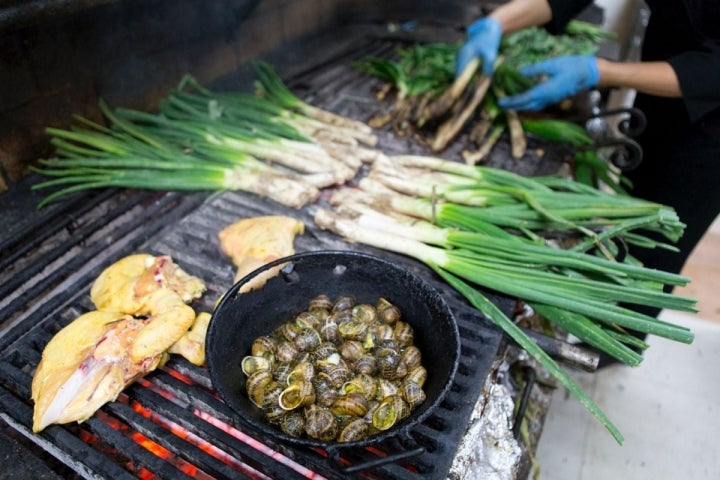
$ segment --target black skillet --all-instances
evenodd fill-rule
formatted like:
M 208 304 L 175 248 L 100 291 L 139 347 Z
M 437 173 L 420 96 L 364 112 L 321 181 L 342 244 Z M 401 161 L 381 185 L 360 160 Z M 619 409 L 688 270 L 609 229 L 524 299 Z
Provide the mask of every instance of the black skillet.
M 371 446 L 396 436 L 403 445 L 415 445 L 407 450 L 377 460 L 342 469 L 347 472 L 365 469 L 420 454 L 425 450 L 412 441 L 410 431 L 430 415 L 440 403 L 451 385 L 459 362 L 460 343 L 457 325 L 451 310 L 438 292 L 426 282 L 401 266 L 371 255 L 344 251 L 318 251 L 298 254 L 269 263 L 243 278 L 228 291 L 215 309 L 206 338 L 207 363 L 213 384 L 223 399 L 237 414 L 237 422 L 288 444 L 324 448 L 332 459 L 338 460 L 340 449 Z M 289 436 L 265 420 L 262 412 L 248 398 L 245 387 L 245 377 L 240 367 L 241 361 L 249 352 L 255 338 L 269 334 L 277 327 L 306 309 L 308 301 L 319 294 L 326 294 L 332 299 L 341 294 L 353 294 L 359 303 L 375 303 L 381 295 L 400 308 L 403 317 L 414 329 L 414 341 L 420 350 L 428 375 L 424 388 L 427 399 L 399 424 L 382 433 L 359 441 L 343 443 L 327 442 Z M 272 278 L 259 290 L 238 294 L 239 289 L 256 275 L 279 264 L 286 264 L 279 275 Z

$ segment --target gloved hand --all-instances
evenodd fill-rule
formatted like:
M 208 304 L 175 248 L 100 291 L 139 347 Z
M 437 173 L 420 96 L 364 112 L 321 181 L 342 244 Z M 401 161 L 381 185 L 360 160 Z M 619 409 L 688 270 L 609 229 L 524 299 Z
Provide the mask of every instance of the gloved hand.
M 560 56 L 523 67 L 518 71 L 525 76 L 537 76 L 546 75 L 547 79 L 536 86 L 518 95 L 503 98 L 498 100 L 498 104 L 501 108 L 513 110 L 540 110 L 545 107 L 556 103 L 581 91 L 596 86 L 599 81 L 599 73 L 596 56 Z
M 478 56 L 482 61 L 482 70 L 484 74 L 489 75 L 492 73 L 495 61 L 497 57 L 502 35 L 502 28 L 499 22 L 493 18 L 489 17 L 485 17 L 470 25 L 467 30 L 468 35 L 468 39 L 461 47 L 456 57 L 456 77 L 460 75 L 470 61 Z

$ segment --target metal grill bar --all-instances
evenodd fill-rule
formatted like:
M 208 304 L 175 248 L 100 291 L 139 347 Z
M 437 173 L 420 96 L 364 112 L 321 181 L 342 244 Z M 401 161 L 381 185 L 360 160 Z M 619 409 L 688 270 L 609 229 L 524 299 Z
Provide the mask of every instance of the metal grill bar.
M 34 262 L 19 272 L 2 272 L 2 285 L 6 282 L 23 285 L 12 293 L 0 294 L 0 318 L 5 322 L 21 313 L 27 315 L 37 312 L 41 318 L 48 316 L 67 300 L 67 291 L 77 292 L 83 285 L 77 283 L 86 282 L 89 274 L 94 279 L 104 267 L 98 259 L 111 258 L 119 251 L 132 251 L 150 236 L 182 218 L 195 208 L 205 196 L 197 195 L 182 196 L 175 194 L 166 194 L 159 197 L 157 193 L 144 192 L 120 199 L 120 204 L 111 207 L 106 205 L 94 214 L 99 218 L 89 218 L 79 233 L 75 231 L 66 238 L 61 225 L 53 237 L 62 237 L 59 244 L 49 252 L 34 252 Z M 31 323 L 25 322 L 17 330 L 9 328 L 0 335 L 0 347 L 11 344 Z M 86 218 L 82 217 L 77 220 L 84 223 Z

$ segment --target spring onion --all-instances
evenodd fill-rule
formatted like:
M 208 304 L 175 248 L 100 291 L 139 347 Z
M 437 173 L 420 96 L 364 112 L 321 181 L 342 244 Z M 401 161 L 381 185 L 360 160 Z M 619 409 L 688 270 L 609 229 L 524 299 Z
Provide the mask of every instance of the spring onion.
M 184 77 L 177 88 L 161 101 L 160 112 L 155 114 L 122 108 L 111 109 L 102 100 L 98 106 L 109 125 L 105 126 L 81 117 L 76 118 L 79 124 L 68 130 L 48 128 L 47 132 L 57 152 L 54 158 L 40 160 L 38 172 L 51 178 L 34 186 L 35 190 L 51 187 L 57 189 L 41 202 L 40 206 L 69 193 L 94 188 L 123 187 L 168 190 L 241 190 L 267 197 L 285 205 L 299 208 L 318 199 L 319 189 L 345 182 L 353 177 L 364 163 L 372 160 L 381 153 L 369 147 L 377 140 L 367 126 L 308 105 L 292 95 L 269 65 L 260 65 L 258 70 L 267 95 L 261 98 L 239 92 L 215 93 L 202 86 L 191 76 Z M 268 98 L 282 99 L 282 103 L 274 103 Z
M 631 367 L 640 365 L 646 344 L 627 332 L 642 332 L 689 344 L 695 338 L 689 329 L 642 314 L 629 307 L 633 305 L 692 312 L 696 311 L 696 300 L 663 292 L 663 286 L 683 286 L 690 280 L 685 276 L 647 268 L 629 258 L 621 262 L 615 256 L 614 240 L 619 236 L 646 247 L 672 248 L 673 246 L 645 238 L 640 230 L 656 230 L 674 243 L 685 228 L 671 208 L 627 196 L 619 196 L 557 177 L 528 178 L 486 167 L 478 167 L 432 157 L 404 155 L 377 160 L 366 178 L 361 180 L 357 188 L 336 190 L 330 198 L 330 209 L 321 208 L 315 212 L 315 224 L 352 241 L 410 256 L 428 265 L 502 329 L 562 383 L 601 421 L 619 443 L 623 440 L 619 432 L 579 386 L 519 328 L 484 297 L 483 291 L 490 290 L 523 300 L 548 321 Z M 562 249 L 558 243 L 571 239 Z

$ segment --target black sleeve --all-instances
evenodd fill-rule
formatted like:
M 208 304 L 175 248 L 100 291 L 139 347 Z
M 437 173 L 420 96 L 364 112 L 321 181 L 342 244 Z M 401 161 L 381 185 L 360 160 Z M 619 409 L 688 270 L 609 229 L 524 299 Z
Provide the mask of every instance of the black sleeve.
M 552 12 L 552 20 L 544 26 L 548 31 L 554 34 L 562 32 L 567 23 L 580 13 L 584 9 L 594 2 L 591 0 L 547 0 Z
M 683 98 L 691 121 L 695 121 L 712 111 L 720 108 L 720 45 L 716 45 L 714 49 L 707 49 L 700 51 L 694 51 L 678 54 L 668 59 L 678 78 Z

